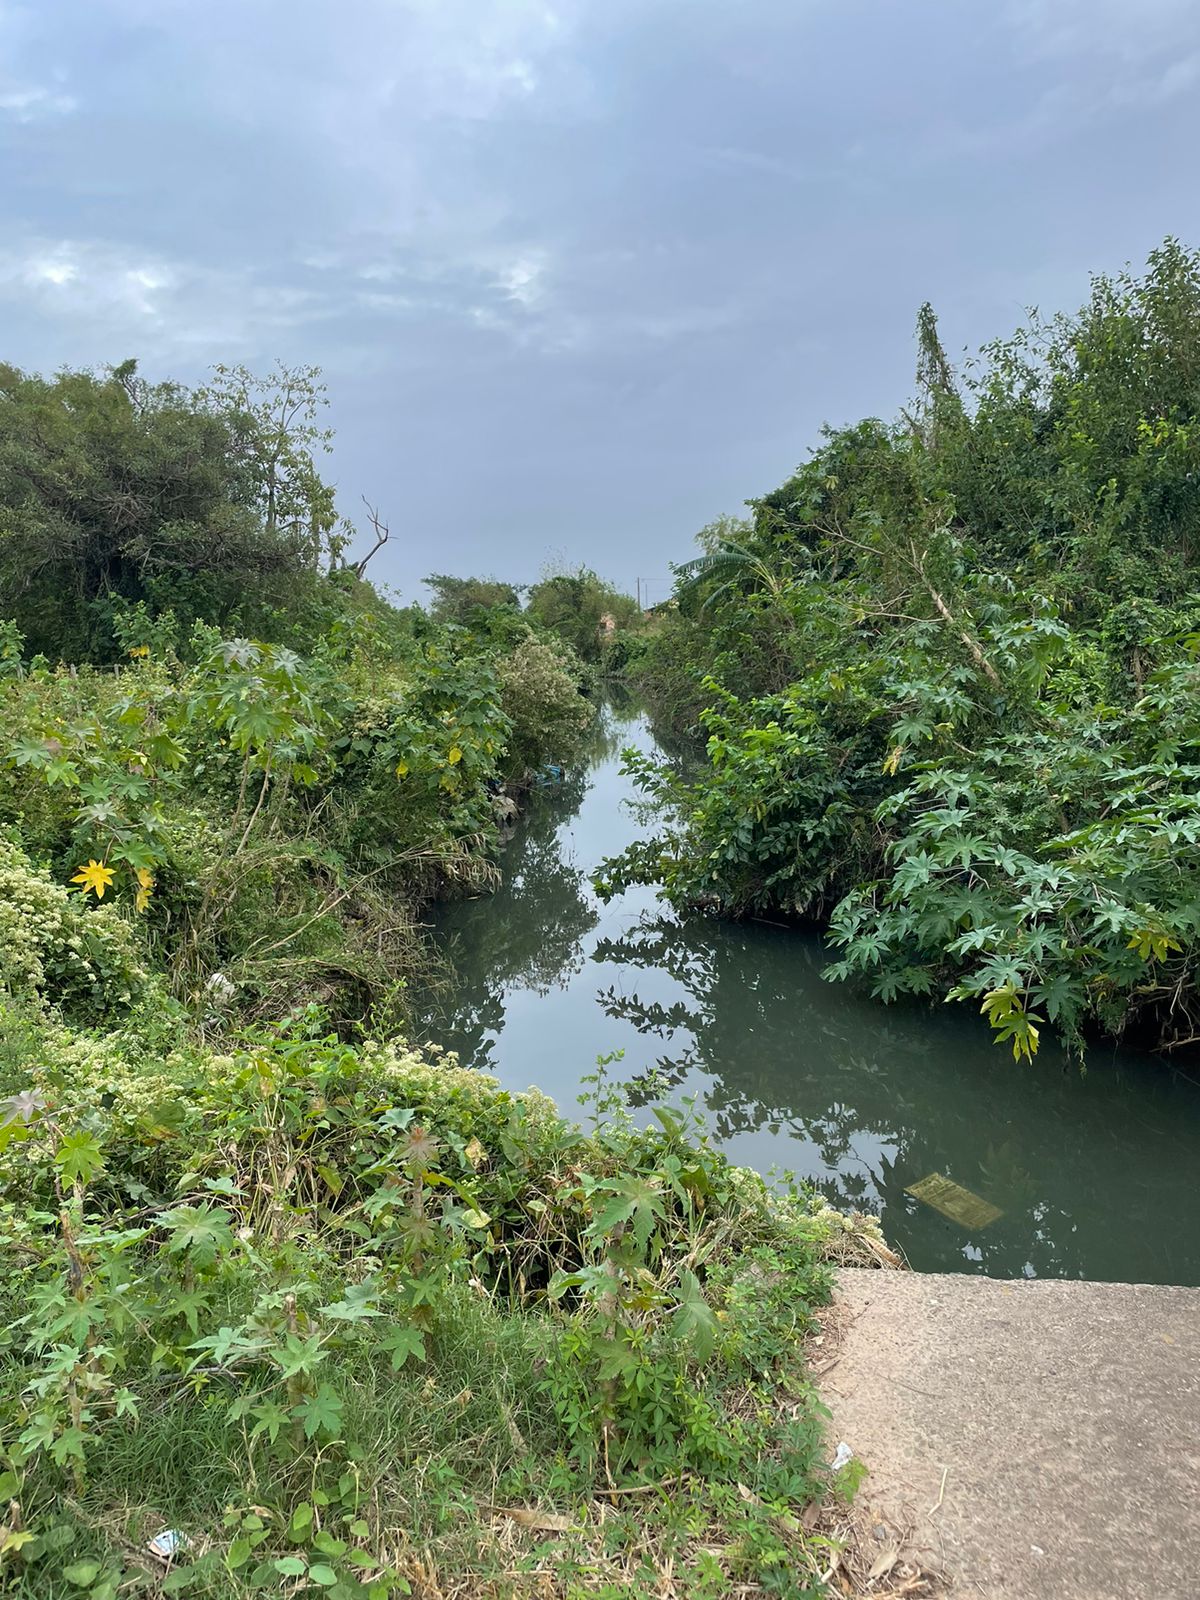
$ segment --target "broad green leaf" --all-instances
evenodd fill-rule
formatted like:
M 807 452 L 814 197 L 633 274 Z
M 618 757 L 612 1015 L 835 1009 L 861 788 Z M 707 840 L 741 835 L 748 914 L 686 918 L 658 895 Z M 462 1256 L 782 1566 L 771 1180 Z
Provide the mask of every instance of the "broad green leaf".
M 692 1271 L 685 1269 L 681 1273 L 681 1286 L 678 1304 L 672 1320 L 676 1334 L 688 1344 L 694 1357 L 701 1362 L 708 1360 L 714 1350 L 718 1324 L 717 1319 L 705 1296 L 698 1277 Z
M 75 1562 L 63 1569 L 63 1575 L 68 1582 L 80 1587 L 90 1586 L 100 1574 L 101 1564 L 98 1560 L 84 1559 Z
M 305 1438 L 312 1440 L 320 1433 L 330 1437 L 336 1436 L 343 1408 L 343 1401 L 329 1385 L 321 1384 L 314 1395 L 309 1396 L 293 1408 L 293 1415 L 302 1421 Z
M 90 1134 L 80 1130 L 65 1135 L 61 1140 L 53 1160 L 66 1181 L 72 1184 L 77 1181 L 85 1185 L 104 1167 L 104 1157 L 100 1146 Z
M 211 1266 L 234 1245 L 231 1214 L 221 1208 L 203 1205 L 199 1206 L 181 1206 L 160 1215 L 159 1224 L 170 1233 L 168 1249 L 171 1254 L 186 1253 L 199 1268 Z
M 235 1570 L 245 1564 L 249 1559 L 252 1553 L 252 1546 L 248 1537 L 240 1536 L 232 1540 L 226 1555 L 226 1563 L 230 1570 Z
M 399 1325 L 380 1342 L 380 1348 L 390 1354 L 392 1369 L 399 1371 L 412 1356 L 423 1363 L 426 1359 L 426 1351 L 422 1333 L 418 1328 L 407 1325 Z

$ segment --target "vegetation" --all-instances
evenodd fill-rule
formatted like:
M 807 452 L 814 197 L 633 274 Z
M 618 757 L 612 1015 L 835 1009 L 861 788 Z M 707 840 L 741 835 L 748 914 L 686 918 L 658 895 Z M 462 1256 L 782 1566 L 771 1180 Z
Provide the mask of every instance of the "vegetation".
M 670 1578 L 692 1595 L 819 1595 L 831 1553 L 799 1514 L 830 1487 L 850 1496 L 859 1466 L 831 1475 L 799 1344 L 826 1287 L 827 1214 L 728 1165 L 689 1116 L 663 1110 L 639 1129 L 596 1078 L 589 1132 L 436 1051 L 408 1047 L 406 980 L 424 958 L 414 919 L 431 895 L 485 889 L 494 879 L 495 814 L 540 766 L 569 759 L 590 732 L 585 669 L 563 634 L 600 649 L 588 608 L 604 586 L 535 588 L 529 607 L 443 589 L 434 615 L 392 607 L 366 582 L 320 474 L 317 375 L 221 371 L 203 392 L 142 384 L 129 364 L 104 377 L 66 373 L 49 383 L 7 371 L 0 401 L 0 561 L 12 614 L 0 623 L 0 1466 L 0 1590 L 43 1600 L 125 1596 L 563 1594 L 640 1597 Z
M 874 419 L 834 431 L 784 486 L 750 505 L 750 517 L 707 529 L 700 557 L 679 567 L 672 611 L 646 643 L 637 672 L 663 726 L 704 740 L 703 769 L 688 778 L 632 757 L 636 781 L 663 809 L 662 831 L 605 868 L 606 892 L 633 881 L 660 883 L 675 902 L 743 916 L 769 910 L 826 923 L 836 955 L 828 975 L 866 980 L 881 999 L 917 994 L 973 1003 L 1017 1057 L 1033 1055 L 1045 1021 L 1076 1046 L 1095 1028 L 1162 1048 L 1192 1044 L 1200 1033 L 1197 779 L 1200 775 L 1200 589 L 1196 535 L 1200 490 L 1200 257 L 1168 240 L 1142 274 L 1098 279 L 1078 316 L 1031 320 L 1010 341 L 993 344 L 956 380 L 927 306 L 919 317 L 919 402 L 889 425 Z
M 5 613 L 22 631 L 32 652 L 70 661 L 114 661 L 123 649 L 113 620 L 127 606 L 143 603 L 155 614 L 169 609 L 185 630 L 201 618 L 230 635 L 251 634 L 299 644 L 328 627 L 342 609 L 340 588 L 321 579 L 342 564 L 347 533 L 313 459 L 328 437 L 317 425 L 322 394 L 313 371 L 281 369 L 262 385 L 240 370 L 219 370 L 213 387 L 194 394 L 173 383 L 147 384 L 129 361 L 103 376 L 65 371 L 50 381 L 0 365 L 0 587 Z
M 457 623 L 494 636 L 533 629 L 550 634 L 570 647 L 581 661 L 609 677 L 622 676 L 643 642 L 646 620 L 636 600 L 614 588 L 590 569 L 582 566 L 572 571 L 548 567 L 532 586 L 517 586 L 492 578 L 431 575 L 424 580 L 433 598 L 430 614 L 436 619 Z
M 547 571 L 529 591 L 527 613 L 531 618 L 569 643 L 584 661 L 607 664 L 610 670 L 620 670 L 625 660 L 619 652 L 613 660 L 614 646 L 631 632 L 635 633 L 643 626 L 643 617 L 635 599 L 616 590 L 589 568 L 581 567 L 574 571 L 559 572 Z M 613 626 L 612 636 L 607 632 L 606 619 L 610 619 Z
M 481 622 L 479 613 L 501 608 L 514 612 L 520 609 L 520 592 L 515 586 L 490 578 L 462 578 L 445 575 L 432 575 L 424 580 L 434 599 L 429 612 L 437 620 L 467 625 Z
M 829 1223 L 726 1164 L 684 1120 L 663 1112 L 652 1132 L 636 1131 L 601 1098 L 592 1135 L 564 1123 L 540 1096 L 511 1097 L 480 1074 L 394 1044 L 343 1045 L 316 1014 L 244 1034 L 228 1055 L 190 1044 L 158 1055 L 140 1017 L 110 1035 L 83 1035 L 38 1018 L 35 1069 L 21 1047 L 29 1019 L 5 1003 L 3 1272 L 5 1500 L 15 1502 L 1 1539 L 8 1593 L 108 1599 L 119 1591 L 184 1595 L 518 1593 L 641 1595 L 671 1567 L 692 1593 L 817 1594 L 828 1546 L 801 1531 L 796 1512 L 827 1486 L 819 1419 L 796 1365 L 797 1339 L 827 1284 L 818 1249 Z M 145 1545 L 165 1527 L 187 1537 L 177 1562 L 156 1564 Z M 619 1488 L 662 1483 L 678 1492 L 626 1499 Z
M 305 659 L 284 646 L 222 638 L 200 623 L 176 653 L 171 615 L 113 614 L 131 644 L 125 667 L 30 665 L 0 685 L 8 744 L 0 771 L 0 820 L 18 828 L 11 845 L 49 867 L 53 878 L 135 912 L 149 956 L 167 976 L 173 996 L 200 1018 L 214 973 L 236 990 L 245 1015 L 276 1017 L 303 1000 L 320 999 L 341 1027 L 367 1015 L 402 1017 L 404 980 L 418 954 L 412 916 L 421 899 L 454 885 L 482 887 L 491 879 L 492 795 L 505 778 L 570 749 L 587 717 L 571 665 L 547 645 L 527 640 L 508 654 L 470 653 L 460 638 L 406 636 L 394 622 L 365 608 L 353 629 L 334 628 Z M 13 666 L 20 641 L 10 632 Z

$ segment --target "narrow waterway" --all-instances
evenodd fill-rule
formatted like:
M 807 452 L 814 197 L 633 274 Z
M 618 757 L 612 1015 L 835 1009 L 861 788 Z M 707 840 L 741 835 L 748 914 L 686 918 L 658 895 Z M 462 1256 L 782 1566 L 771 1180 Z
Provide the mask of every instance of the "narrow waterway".
M 538 795 L 505 854 L 505 884 L 495 896 L 440 908 L 434 932 L 451 970 L 448 982 L 425 1006 L 424 1033 L 515 1089 L 537 1085 L 572 1115 L 581 1081 L 602 1053 L 625 1052 L 609 1073 L 627 1084 L 632 1105 L 644 1105 L 652 1074 L 663 1100 L 695 1096 L 715 1136 L 733 1159 L 762 1171 L 787 1170 L 816 1184 L 837 1206 L 878 1212 L 886 1234 L 918 1269 L 1189 1284 L 1200 1284 L 1200 1085 L 1158 1060 L 1098 1047 L 1084 1075 L 1048 1046 L 1033 1064 L 1015 1064 L 963 1007 L 885 1007 L 819 976 L 827 958 L 817 936 L 762 924 L 676 918 L 650 891 L 633 890 L 605 907 L 590 890 L 590 872 L 643 831 L 620 770 L 623 747 L 655 748 L 649 728 L 638 712 L 608 706 L 596 731 L 589 760 L 557 791 Z M 952 1218 L 906 1191 L 936 1173 L 987 1203 L 982 1212 L 951 1194 Z

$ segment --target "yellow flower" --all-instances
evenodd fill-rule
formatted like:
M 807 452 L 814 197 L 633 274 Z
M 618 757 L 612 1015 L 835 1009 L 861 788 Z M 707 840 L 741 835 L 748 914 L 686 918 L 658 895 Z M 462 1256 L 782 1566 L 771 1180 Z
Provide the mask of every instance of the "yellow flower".
M 86 866 L 80 868 L 70 881 L 81 886 L 83 893 L 94 892 L 98 900 L 102 899 L 108 887 L 113 883 L 114 871 L 101 862 L 90 859 Z
M 135 895 L 135 908 L 137 912 L 145 912 L 150 902 L 151 894 L 155 885 L 155 880 L 151 872 L 145 868 L 137 868 L 136 873 L 137 882 L 139 886 Z
M 149 647 L 143 644 L 138 646 L 132 647 L 127 652 L 130 657 L 137 658 L 149 656 Z

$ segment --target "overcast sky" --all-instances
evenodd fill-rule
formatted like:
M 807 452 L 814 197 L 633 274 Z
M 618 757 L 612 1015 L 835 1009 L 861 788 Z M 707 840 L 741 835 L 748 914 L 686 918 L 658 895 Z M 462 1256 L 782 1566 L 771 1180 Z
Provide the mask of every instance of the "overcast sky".
M 1200 7 L 1196 0 L 31 0 L 0 0 L 0 356 L 37 370 L 139 357 L 145 375 L 199 379 L 214 361 L 319 363 L 326 373 L 338 439 L 331 469 L 347 513 L 377 500 L 394 533 L 381 576 L 410 595 L 427 571 L 486 572 L 528 581 L 548 559 L 585 560 L 628 589 L 639 578 L 657 600 L 700 525 L 780 483 L 813 444 L 820 424 L 891 412 L 912 390 L 915 310 L 931 298 L 952 352 L 1013 328 L 1026 306 L 1075 307 L 1091 272 L 1139 259 L 1168 232 L 1199 245 Z

